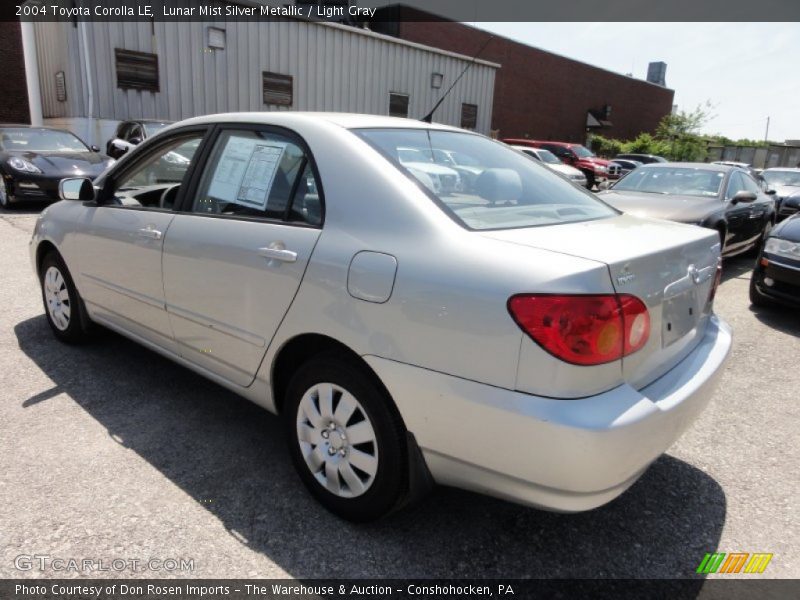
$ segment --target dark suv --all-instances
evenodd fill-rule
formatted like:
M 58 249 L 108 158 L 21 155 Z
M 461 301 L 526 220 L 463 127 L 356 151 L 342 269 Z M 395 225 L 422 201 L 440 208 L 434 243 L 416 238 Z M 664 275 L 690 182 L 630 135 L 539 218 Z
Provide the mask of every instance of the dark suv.
M 170 121 L 146 120 L 130 120 L 121 122 L 117 128 L 114 138 L 108 141 L 106 147 L 106 154 L 113 158 L 118 159 L 133 147 L 173 123 Z

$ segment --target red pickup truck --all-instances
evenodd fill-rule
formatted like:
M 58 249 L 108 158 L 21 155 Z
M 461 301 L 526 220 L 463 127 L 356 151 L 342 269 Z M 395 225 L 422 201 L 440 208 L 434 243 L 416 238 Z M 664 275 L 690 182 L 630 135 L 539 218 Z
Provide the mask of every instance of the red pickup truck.
M 597 157 L 589 150 L 580 144 L 552 141 L 542 141 L 526 139 L 504 139 L 503 142 L 512 145 L 521 145 L 545 149 L 556 155 L 561 161 L 582 171 L 586 176 L 587 182 L 586 187 L 591 190 L 595 185 L 607 180 L 609 175 L 609 161 Z

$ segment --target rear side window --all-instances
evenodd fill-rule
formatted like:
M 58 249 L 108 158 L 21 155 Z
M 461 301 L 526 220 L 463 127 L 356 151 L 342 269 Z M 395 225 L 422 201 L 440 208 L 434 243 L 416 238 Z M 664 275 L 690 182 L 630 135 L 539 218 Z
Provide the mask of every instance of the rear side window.
M 430 194 L 440 207 L 459 223 L 469 229 L 482 230 L 530 227 L 589 220 L 614 216 L 617 212 L 580 187 L 572 184 L 549 169 L 505 145 L 476 134 L 422 129 L 356 129 L 355 133 L 364 139 Z
M 319 227 L 322 222 L 322 207 L 318 183 L 306 152 L 291 138 L 272 132 L 245 130 L 229 130 L 222 133 L 216 141 L 192 205 L 192 212 L 297 222 Z

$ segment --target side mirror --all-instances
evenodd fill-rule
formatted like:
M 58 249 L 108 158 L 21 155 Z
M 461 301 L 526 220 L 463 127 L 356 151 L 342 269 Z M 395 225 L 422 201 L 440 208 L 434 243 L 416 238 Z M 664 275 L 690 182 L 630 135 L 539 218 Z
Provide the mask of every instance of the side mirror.
M 99 146 L 95 145 L 91 145 L 90 148 L 92 152 L 99 152 L 100 150 Z
M 91 201 L 95 200 L 96 196 L 95 189 L 90 178 L 68 178 L 62 179 L 59 183 L 59 197 L 64 200 Z
M 125 141 L 118 138 L 114 138 L 110 144 L 114 150 L 120 153 L 120 156 L 129 150 L 134 146 L 129 142 Z
M 753 192 L 743 190 L 736 193 L 732 199 L 732 204 L 745 203 L 749 203 L 755 201 L 758 196 Z

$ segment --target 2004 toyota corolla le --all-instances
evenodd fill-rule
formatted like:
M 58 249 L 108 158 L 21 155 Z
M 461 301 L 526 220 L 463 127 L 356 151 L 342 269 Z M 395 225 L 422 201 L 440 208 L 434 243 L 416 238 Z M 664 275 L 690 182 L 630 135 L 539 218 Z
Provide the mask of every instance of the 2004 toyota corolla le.
M 386 117 L 282 112 L 217 115 L 183 121 L 140 145 L 94 183 L 79 179 L 62 181 L 63 201 L 48 208 L 36 224 L 30 254 L 40 279 L 47 317 L 57 338 L 70 342 L 83 340 L 94 322 L 126 335 L 283 416 L 291 454 L 304 484 L 325 507 L 350 520 L 371 520 L 401 506 L 435 481 L 562 512 L 591 509 L 618 497 L 679 436 L 706 405 L 731 344 L 730 330 L 711 310 L 718 279 L 720 248 L 717 232 L 688 225 L 625 216 L 528 158 L 483 136 L 443 126 Z M 411 148 L 432 159 L 438 150 L 468 155 L 481 172 L 455 190 L 437 192 L 402 165 L 397 150 Z M 160 158 L 171 151 L 187 158 L 183 173 L 159 169 Z

